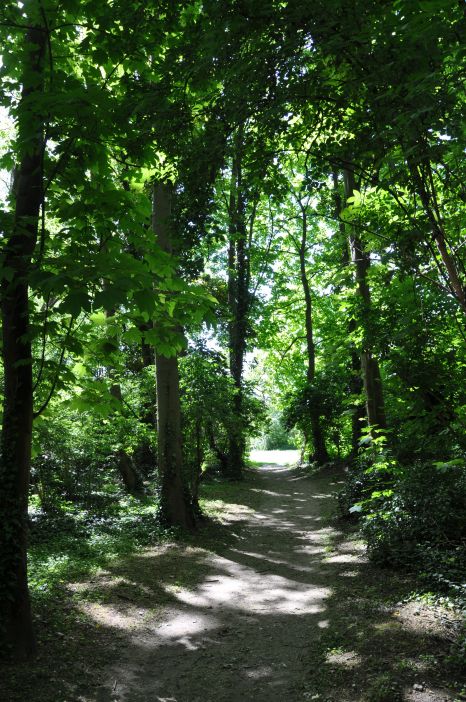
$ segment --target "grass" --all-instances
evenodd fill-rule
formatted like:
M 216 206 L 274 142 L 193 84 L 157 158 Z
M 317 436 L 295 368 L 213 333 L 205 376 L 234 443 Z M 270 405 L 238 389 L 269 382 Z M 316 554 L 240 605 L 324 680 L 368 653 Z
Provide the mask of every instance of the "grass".
M 136 608 L 135 621 L 141 622 L 155 614 L 153 608 L 172 601 L 174 589 L 196 583 L 204 570 L 202 549 L 227 545 L 237 527 L 233 524 L 221 524 L 227 505 L 233 504 L 234 521 L 238 523 L 248 510 L 246 497 L 255 477 L 250 471 L 242 483 L 213 482 L 202 485 L 202 507 L 208 519 L 197 533 L 191 535 L 163 528 L 158 520 L 158 502 L 156 497 L 136 499 L 115 491 L 94 495 L 91 504 L 79 504 L 62 501 L 47 515 L 40 510 L 37 499 L 32 499 L 29 555 L 28 560 L 30 592 L 39 654 L 27 667 L 13 664 L 2 666 L 0 674 L 0 700 L 19 702 L 29 699 L 39 702 L 65 702 L 92 697 L 102 683 L 100 671 L 123 652 L 128 644 L 127 636 L 109 621 L 99 622 L 98 613 Z M 179 554 L 185 548 L 192 549 L 192 569 L 182 568 Z M 251 494 L 252 501 L 261 499 Z
M 446 630 L 436 623 L 433 614 L 446 616 L 447 610 L 441 607 L 437 598 L 433 599 L 415 593 L 422 585 L 413 574 L 390 569 L 383 569 L 363 560 L 354 566 L 353 578 L 335 577 L 332 583 L 333 594 L 328 602 L 329 624 L 309 644 L 305 689 L 310 699 L 332 700 L 344 697 L 350 691 L 350 699 L 357 699 L 363 702 L 399 702 L 418 683 L 421 688 L 447 690 L 457 696 L 447 698 L 459 702 L 464 698 L 464 670 L 460 663 L 460 652 L 455 654 Z M 358 534 L 350 524 L 338 521 L 339 534 L 332 536 L 332 542 L 325 550 L 344 555 L 350 542 L 356 549 L 359 543 Z M 419 609 L 414 605 L 419 601 Z
M 242 512 L 247 513 L 259 506 L 261 497 L 259 492 L 254 490 L 254 475 L 253 471 L 248 471 L 245 476 L 245 480 L 238 482 L 211 481 L 203 483 L 200 501 L 200 506 L 203 511 L 208 517 L 221 520 L 226 508 L 230 510 L 232 506 L 236 506 L 236 512 Z
M 66 584 L 85 579 L 115 561 L 136 552 L 145 547 L 172 540 L 180 536 L 176 530 L 164 528 L 158 520 L 158 499 L 154 496 L 137 499 L 121 493 L 95 495 L 92 504 L 82 504 L 60 501 L 52 512 L 44 513 L 39 509 L 37 499 L 32 497 L 30 514 L 30 543 L 28 559 L 29 586 L 34 609 L 46 606 L 47 600 L 63 597 L 63 589 Z M 227 506 L 235 505 L 235 512 L 238 517 L 249 512 L 260 500 L 260 495 L 251 490 L 252 473 L 248 473 L 244 481 L 235 483 L 219 481 L 207 482 L 202 486 L 201 507 L 207 517 L 221 522 Z
M 28 559 L 29 581 L 33 604 L 43 603 L 47 598 L 57 596 L 64 584 L 81 579 L 104 567 L 113 560 L 128 555 L 142 547 L 173 537 L 173 532 L 162 527 L 157 518 L 158 504 L 156 498 L 144 498 L 140 500 L 124 495 L 114 496 L 111 503 L 104 501 L 97 507 L 79 505 L 66 502 L 61 502 L 51 514 L 45 514 L 34 508 L 31 517 L 30 544 Z
M 279 465 L 294 465 L 298 463 L 300 458 L 300 450 L 276 450 L 272 451 L 260 450 L 253 450 L 250 454 L 250 462 L 255 466 L 259 467 L 262 465 L 274 464 Z
M 201 505 L 210 522 L 196 535 L 183 538 L 183 543 L 162 549 L 156 559 L 145 557 L 144 547 L 170 541 L 181 535 L 161 528 L 157 520 L 157 501 L 154 497 L 138 500 L 121 494 L 103 495 L 90 506 L 63 503 L 49 516 L 35 509 L 32 514 L 30 561 L 30 581 L 41 655 L 28 669 L 11 667 L 0 678 L 0 698 L 18 702 L 28 698 L 43 702 L 77 699 L 75 690 L 82 686 L 83 700 L 91 688 L 101 685 L 99 670 L 124 652 L 128 642 L 116 629 L 99 625 L 88 616 L 91 609 L 120 600 L 123 607 L 141 606 L 144 610 L 148 588 L 153 593 L 151 602 L 170 602 L 171 590 L 197 582 L 203 567 L 202 548 L 212 548 L 217 554 L 236 529 L 236 525 L 223 519 L 228 508 L 230 518 L 240 526 L 241 519 L 259 506 L 263 498 L 255 471 L 249 470 L 243 482 L 235 483 L 216 481 L 202 483 Z M 405 634 L 389 613 L 401 603 L 411 601 L 414 582 L 411 577 L 381 570 L 364 563 L 355 578 L 336 578 L 334 583 L 329 626 L 310 641 L 306 655 L 307 671 L 302 699 L 313 699 L 317 693 L 322 701 L 340 690 L 354 690 L 364 702 L 396 702 L 400 697 L 400 689 L 426 677 L 445 685 L 438 675 L 451 674 L 451 651 L 446 643 L 426 634 Z M 180 568 L 179 552 L 191 542 L 193 568 L 188 573 Z M 326 556 L 333 551 L 338 554 L 339 544 L 337 540 L 326 544 Z M 364 664 L 353 668 L 345 665 L 358 655 Z M 354 533 L 342 533 L 340 539 L 358 539 Z M 458 681 L 458 699 L 465 699 Z M 55 671 L 51 677 L 50 660 L 54 661 Z M 99 570 L 102 577 L 92 578 Z M 72 583 L 81 583 L 74 589 Z
M 91 608 L 115 597 L 115 588 L 119 581 L 109 574 L 143 553 L 144 547 L 173 540 L 177 533 L 162 527 L 158 519 L 158 502 L 156 496 L 137 499 L 113 490 L 92 495 L 92 501 L 77 503 L 62 501 L 55 504 L 53 510 L 45 513 L 39 509 L 37 499 L 32 500 L 30 512 L 30 539 L 28 560 L 29 582 L 35 628 L 38 641 L 38 657 L 26 667 L 12 664 L 4 666 L 0 674 L 0 699 L 17 702 L 29 699 L 39 702 L 62 702 L 86 698 L 89 691 L 100 686 L 99 672 L 127 643 L 122 633 L 110 624 L 102 626 L 89 615 Z M 143 598 L 137 592 L 134 599 Z

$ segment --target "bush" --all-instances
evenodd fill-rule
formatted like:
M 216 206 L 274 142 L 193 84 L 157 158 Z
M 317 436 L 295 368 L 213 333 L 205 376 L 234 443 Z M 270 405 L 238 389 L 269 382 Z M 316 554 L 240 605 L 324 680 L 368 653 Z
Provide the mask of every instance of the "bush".
M 465 566 L 466 560 L 466 463 L 463 458 L 443 462 L 419 461 L 404 466 L 394 458 L 387 446 L 387 438 L 380 434 L 374 438 L 365 437 L 366 448 L 361 453 L 355 465 L 349 470 L 344 488 L 338 496 L 341 515 L 360 518 L 361 529 L 371 560 L 382 566 L 404 568 L 415 571 L 438 593 L 444 593 L 453 598 L 460 607 L 466 606 Z
M 379 565 L 403 567 L 417 571 L 434 586 L 437 591 L 447 592 L 466 605 L 466 593 L 464 582 L 466 555 L 466 470 L 464 466 L 451 464 L 415 464 L 402 470 L 393 483 L 393 487 L 389 491 L 376 492 L 363 506 L 362 532 L 367 544 L 370 558 Z
M 466 538 L 466 470 L 459 466 L 452 466 L 448 471 L 440 471 L 437 467 L 427 464 L 416 465 L 402 471 L 401 476 L 394 481 L 391 495 L 384 496 L 383 501 L 375 504 L 376 509 L 364 518 L 363 531 L 367 539 L 370 553 L 375 559 L 385 563 L 392 561 L 397 562 L 406 557 L 406 553 L 424 542 L 444 546 L 457 544 Z
M 265 436 L 265 450 L 287 450 L 296 448 L 296 442 L 293 438 L 292 433 L 284 425 L 280 418 L 272 418 L 270 425 Z
M 355 462 L 350 465 L 347 473 L 344 487 L 337 496 L 341 516 L 348 517 L 353 514 L 355 518 L 358 514 L 377 509 L 381 497 L 393 488 L 396 477 L 400 472 L 400 468 L 396 461 L 391 457 L 386 448 L 386 437 L 380 433 L 374 440 L 365 429 L 364 446 Z

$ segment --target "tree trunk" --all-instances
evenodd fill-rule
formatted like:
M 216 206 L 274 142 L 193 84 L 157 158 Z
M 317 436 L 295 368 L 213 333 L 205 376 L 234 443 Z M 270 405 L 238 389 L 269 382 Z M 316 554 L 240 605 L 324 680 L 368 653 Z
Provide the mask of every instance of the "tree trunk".
M 367 351 L 362 351 L 361 356 L 361 364 L 366 400 L 367 417 L 369 425 L 381 429 L 385 429 L 387 425 L 385 416 L 383 392 L 379 366 L 375 358 Z
M 358 454 L 361 443 L 363 425 L 368 426 L 364 423 L 367 416 L 362 403 L 355 403 L 352 408 L 351 423 L 351 451 L 348 458 L 351 463 Z M 350 370 L 351 372 L 349 385 L 351 394 L 356 397 L 361 396 L 364 389 L 363 380 L 361 374 L 362 368 L 361 359 L 353 343 L 351 347 Z M 348 330 L 351 335 L 355 331 L 356 325 L 355 320 L 350 320 Z
M 339 224 L 339 228 L 342 256 L 342 262 L 346 269 L 349 269 L 350 261 L 349 238 L 345 230 L 345 225 L 340 217 L 343 209 L 342 198 L 340 194 L 338 182 L 338 174 L 334 171 L 333 178 L 335 213 L 335 217 Z M 352 407 L 351 422 L 351 449 L 348 459 L 350 463 L 355 459 L 358 453 L 362 436 L 363 425 L 366 415 L 364 407 L 361 403 L 355 402 Z M 351 341 L 349 350 L 350 354 L 349 365 L 350 376 L 349 385 L 349 389 L 352 396 L 357 397 L 361 397 L 363 390 L 363 381 L 361 373 L 361 359 L 355 344 Z M 351 318 L 348 322 L 348 333 L 351 338 L 356 329 L 357 325 L 355 318 Z
M 464 283 L 460 275 L 455 257 L 447 245 L 444 227 L 436 195 L 434 181 L 430 162 L 426 159 L 418 164 L 412 156 L 407 156 L 408 167 L 415 187 L 419 196 L 431 228 L 432 236 L 436 243 L 439 254 L 445 270 L 443 275 L 452 294 L 462 308 L 462 312 L 466 314 L 466 291 Z M 436 253 L 433 250 L 434 259 Z
M 157 459 L 152 447 L 151 441 L 146 438 L 142 442 L 137 448 L 136 454 L 138 462 L 139 471 L 147 478 L 156 466 Z M 155 397 L 152 397 L 143 403 L 141 420 L 148 428 L 151 434 L 156 431 L 157 423 L 157 410 Z M 155 372 L 155 357 L 153 347 L 144 340 L 141 343 L 141 370 L 153 366 Z M 148 331 L 153 328 L 153 323 L 150 322 L 139 325 L 139 329 L 143 332 Z
M 349 228 L 349 244 L 352 261 L 354 265 L 358 293 L 361 303 L 360 320 L 363 331 L 363 339 L 360 364 L 366 398 L 366 412 L 369 425 L 378 430 L 385 430 L 387 426 L 384 403 L 383 389 L 378 361 L 373 355 L 373 349 L 371 323 L 371 295 L 368 280 L 368 272 L 370 265 L 370 259 L 354 227 L 350 223 Z M 352 196 L 355 189 L 354 172 L 345 169 L 344 174 L 345 195 L 346 199 Z
M 307 216 L 305 206 L 300 202 L 302 222 L 302 229 L 301 240 L 299 248 L 300 274 L 301 282 L 303 290 L 305 303 L 305 322 L 307 353 L 307 383 L 311 389 L 315 381 L 315 347 L 313 335 L 313 312 L 311 292 L 306 267 L 307 227 Z M 320 466 L 330 461 L 326 446 L 324 433 L 321 424 L 319 403 L 314 398 L 310 408 L 310 415 L 313 446 L 314 451 L 312 457 Z
M 229 340 L 230 373 L 236 390 L 233 400 L 233 412 L 236 419 L 235 425 L 231 430 L 229 441 L 227 477 L 232 480 L 241 480 L 244 466 L 245 442 L 243 421 L 243 371 L 246 349 L 247 321 L 249 301 L 249 259 L 248 255 L 242 184 L 241 153 L 241 132 L 237 133 L 235 140 L 230 190 L 229 213 L 228 291 L 229 312 L 231 317 L 228 328 Z
M 46 50 L 46 33 L 41 28 L 33 27 L 27 31 L 23 75 L 23 88 L 18 117 L 18 142 L 22 152 L 16 177 L 14 221 L 11 234 L 5 243 L 2 288 L 3 359 L 5 380 L 1 450 L 0 483 L 0 654 L 13 654 L 18 659 L 28 658 L 34 653 L 35 647 L 27 580 L 27 514 L 30 471 L 33 407 L 32 359 L 28 296 L 28 279 L 33 254 L 37 240 L 39 215 L 43 196 L 43 178 L 44 120 L 40 113 L 34 113 L 32 96 L 43 91 L 43 69 Z
M 143 484 L 141 476 L 136 469 L 131 458 L 123 448 L 119 448 L 114 454 L 116 462 L 116 466 L 127 492 L 134 495 L 141 494 L 143 491 Z M 122 393 L 120 383 L 115 383 L 110 387 L 110 394 L 122 404 Z
M 195 439 L 196 445 L 195 458 L 191 478 L 191 492 L 193 509 L 197 515 L 201 515 L 202 511 L 199 504 L 199 487 L 202 475 L 202 465 L 204 458 L 204 453 L 202 445 L 202 427 L 200 418 L 196 418 L 195 427 Z
M 161 505 L 162 517 L 166 523 L 190 529 L 194 526 L 194 519 L 191 509 L 190 500 L 187 495 L 187 488 L 183 485 L 182 472 L 182 457 L 181 424 L 178 368 L 176 356 L 168 358 L 156 352 L 157 403 L 158 409 L 158 468 L 161 485 Z
M 117 470 L 128 493 L 133 494 L 141 493 L 143 490 L 142 478 L 136 470 L 131 458 L 122 447 L 114 452 L 114 456 Z M 123 399 L 121 386 L 118 382 L 112 382 L 110 389 L 110 393 L 118 402 L 121 408 L 123 404 Z M 107 319 L 112 317 L 117 313 L 115 309 L 106 310 L 106 315 Z M 109 367 L 108 372 L 109 378 L 113 381 L 115 376 L 114 368 Z
M 155 357 L 156 365 L 158 454 L 158 468 L 161 486 L 161 510 L 164 521 L 168 524 L 190 529 L 194 527 L 194 517 L 187 487 L 183 482 L 183 469 L 180 392 L 177 356 L 166 357 L 156 351 Z M 153 187 L 153 229 L 160 247 L 166 253 L 173 254 L 173 246 L 170 229 L 172 186 L 168 183 L 158 181 Z
M 212 423 L 208 422 L 206 426 L 206 433 L 208 442 L 211 449 L 214 453 L 219 462 L 220 472 L 223 476 L 228 475 L 228 454 L 222 451 L 217 444 Z

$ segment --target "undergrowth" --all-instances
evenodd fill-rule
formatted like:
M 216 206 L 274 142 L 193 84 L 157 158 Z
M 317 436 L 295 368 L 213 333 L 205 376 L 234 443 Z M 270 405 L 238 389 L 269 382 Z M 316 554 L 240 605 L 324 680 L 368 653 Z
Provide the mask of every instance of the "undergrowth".
M 348 472 L 346 484 L 339 496 L 340 512 L 358 519 L 361 533 L 367 545 L 370 560 L 380 566 L 414 573 L 418 577 L 420 595 L 427 595 L 440 604 L 466 614 L 466 468 L 463 461 L 413 463 L 409 465 L 401 465 L 390 456 L 382 442 L 361 458 L 357 466 Z M 463 627 L 452 650 L 451 662 L 454 667 L 464 666 L 466 661 L 466 628 Z
M 34 603 L 46 603 L 47 599 L 61 596 L 63 586 L 67 583 L 82 579 L 107 565 L 114 560 L 128 555 L 144 547 L 181 537 L 179 530 L 167 528 L 159 520 L 159 502 L 156 496 L 137 498 L 118 492 L 94 494 L 92 501 L 80 503 L 63 500 L 57 501 L 54 509 L 46 512 L 40 509 L 38 499 L 31 497 L 29 524 L 30 530 L 30 545 L 28 557 L 28 567 L 30 591 Z M 202 484 L 200 503 L 203 514 L 210 518 L 217 519 L 221 517 L 227 505 L 236 504 L 238 508 L 246 510 L 245 503 L 259 504 L 260 497 L 250 479 L 235 483 L 213 480 Z
M 65 583 L 80 579 L 94 572 L 116 558 L 124 556 L 142 547 L 174 537 L 174 531 L 163 527 L 158 519 L 158 501 L 154 498 L 137 499 L 126 495 L 104 495 L 92 505 L 85 505 L 63 501 L 51 512 L 44 512 L 32 506 L 30 514 L 30 545 L 28 563 L 30 589 L 33 600 L 44 600 L 56 594 Z

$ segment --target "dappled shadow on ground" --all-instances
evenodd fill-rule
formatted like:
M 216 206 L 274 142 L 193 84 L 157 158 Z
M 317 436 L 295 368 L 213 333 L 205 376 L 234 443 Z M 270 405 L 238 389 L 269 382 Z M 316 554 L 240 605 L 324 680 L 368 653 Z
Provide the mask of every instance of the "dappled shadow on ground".
M 409 605 L 400 604 L 411 588 L 410 582 L 390 573 L 374 569 L 366 563 L 360 544 L 328 519 L 335 505 L 332 494 L 340 477 L 309 477 L 277 466 L 259 470 L 249 486 L 261 499 L 260 507 L 239 522 L 233 512 L 230 524 L 204 530 L 189 543 L 150 549 L 117 563 L 91 580 L 73 585 L 73 617 L 78 613 L 74 635 L 81 643 L 81 652 L 65 673 L 63 659 L 73 648 L 67 638 L 54 656 L 64 681 L 53 697 L 37 697 L 33 700 L 61 702 L 223 702 L 323 700 L 390 702 L 403 699 L 419 702 L 451 699 L 438 678 L 438 660 L 446 651 L 445 629 L 422 606 L 409 617 Z M 99 665 L 102 647 L 108 664 L 102 677 L 92 676 L 92 650 Z

